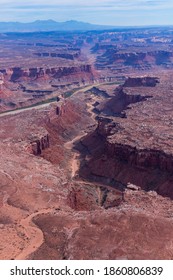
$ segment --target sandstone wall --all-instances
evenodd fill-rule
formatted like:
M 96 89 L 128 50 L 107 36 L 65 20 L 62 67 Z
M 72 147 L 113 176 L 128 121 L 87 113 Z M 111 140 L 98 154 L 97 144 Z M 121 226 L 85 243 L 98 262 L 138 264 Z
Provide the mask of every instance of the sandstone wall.
M 80 53 L 80 50 L 79 52 L 73 53 L 72 54 L 68 53 L 58 53 L 52 52 L 54 53 L 45 52 L 41 52 L 35 53 L 36 56 L 41 57 L 58 57 L 71 60 L 75 60 L 74 59 L 79 57 Z
M 33 137 L 34 138 L 30 140 L 30 144 L 27 146 L 27 150 L 34 155 L 36 155 L 37 156 L 42 154 L 42 151 L 46 149 L 47 148 L 49 148 L 50 144 L 49 140 L 49 136 L 47 133 L 46 135 L 42 135 Z
M 9 80 L 14 82 L 22 79 L 31 80 L 29 79 L 34 80 L 40 78 L 52 78 L 59 79 L 64 77 L 68 77 L 72 75 L 80 76 L 84 78 L 92 78 L 92 70 L 90 65 L 79 65 L 81 66 L 62 67 L 42 68 L 40 67 L 24 69 L 25 68 L 16 67 L 9 69 L 1 69 L 0 71 L 3 75 L 6 80 Z
M 110 156 L 133 166 L 142 167 L 149 169 L 161 169 L 159 170 L 169 172 L 173 172 L 173 156 L 165 153 L 163 151 L 148 149 L 139 150 L 134 147 L 126 145 L 115 143 L 109 143 L 107 140 L 105 144 L 106 153 Z
M 144 86 L 155 87 L 158 82 L 158 78 L 152 77 L 136 77 L 134 78 L 130 77 L 125 81 L 124 86 L 125 87 L 135 87 Z

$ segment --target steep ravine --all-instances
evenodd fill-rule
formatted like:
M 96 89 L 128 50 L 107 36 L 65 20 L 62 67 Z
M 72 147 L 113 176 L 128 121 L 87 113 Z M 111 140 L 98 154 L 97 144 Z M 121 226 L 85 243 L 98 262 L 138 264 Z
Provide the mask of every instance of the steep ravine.
M 79 176 L 86 180 L 92 181 L 92 180 L 108 184 L 118 188 L 126 186 L 128 182 L 141 187 L 146 191 L 153 190 L 164 196 L 167 196 L 173 199 L 173 191 L 172 184 L 173 178 L 172 174 L 173 170 L 173 155 L 164 153 L 163 151 L 151 149 L 138 149 L 129 145 L 118 143 L 111 143 L 108 137 L 111 133 L 111 127 L 114 131 L 115 135 L 118 128 L 119 127 L 110 123 L 106 123 L 104 119 L 101 123 L 100 119 L 97 129 L 82 139 L 82 145 L 86 148 L 81 151 L 85 154 L 85 150 L 89 151 L 90 155 L 89 157 L 87 151 L 79 171 Z
M 120 128 L 119 124 L 106 117 L 99 117 L 97 126 L 95 130 L 88 132 L 82 131 L 74 138 L 65 143 L 64 147 L 71 153 L 71 157 L 69 161 L 69 178 L 72 186 L 69 192 L 67 200 L 67 205 L 75 211 L 89 211 L 102 208 L 107 209 L 121 205 L 124 201 L 124 197 L 123 193 L 128 183 L 129 182 L 146 190 L 155 190 L 164 196 L 168 196 L 173 198 L 173 193 L 171 190 L 171 174 L 173 167 L 173 158 L 161 151 L 151 150 L 139 150 L 134 147 L 116 143 L 111 143 L 108 136 L 117 133 Z M 41 230 L 34 225 L 36 216 L 37 219 L 39 214 L 47 213 L 42 210 L 41 209 L 40 213 L 34 214 L 20 221 L 23 227 L 28 228 L 29 237 L 32 241 L 26 249 L 17 256 L 17 258 L 27 258 L 32 252 L 36 252 L 42 245 L 45 239 Z M 96 115 L 93 111 L 94 107 L 91 103 L 88 103 L 87 110 L 94 124 Z M 122 92 L 121 98 L 127 98 Z M 145 102 L 145 98 L 137 102 Z M 52 212 L 48 209 L 46 209 L 48 214 Z M 31 221 L 34 217 L 34 223 Z
M 107 182 L 107 184 L 112 185 L 116 187 L 116 184 L 124 186 L 129 182 L 133 184 L 141 187 L 147 191 L 151 190 L 155 190 L 160 194 L 164 196 L 169 196 L 172 200 L 173 196 L 172 182 L 173 178 L 172 173 L 169 171 L 171 167 L 173 160 L 171 156 L 167 155 L 160 151 L 145 150 L 141 151 L 129 146 L 118 144 L 110 144 L 105 140 L 104 144 L 100 145 L 100 154 L 99 151 L 99 140 L 97 147 L 97 154 L 92 155 L 89 160 L 85 160 L 81 165 L 79 173 L 82 178 L 92 180 L 98 180 L 98 182 Z M 85 147 L 92 150 L 92 145 L 87 146 L 85 141 Z M 97 134 L 95 134 L 95 146 L 96 144 L 96 140 Z M 148 161 L 150 163 L 147 165 Z
M 115 117 L 112 120 L 110 115 L 110 118 L 104 117 L 98 117 L 98 124 L 97 128 L 82 139 L 79 149 L 83 155 L 83 160 L 80 166 L 79 175 L 82 178 L 86 180 L 103 183 L 118 188 L 123 189 L 129 182 L 142 188 L 147 191 L 154 190 L 161 195 L 170 197 L 173 200 L 173 190 L 172 186 L 173 176 L 172 177 L 173 169 L 173 155 L 165 152 L 161 150 L 148 147 L 142 149 L 138 147 L 121 143 L 116 138 L 116 133 L 122 129 Z M 147 98 L 137 98 L 141 95 L 134 95 L 132 99 L 123 91 L 123 85 L 119 90 L 118 94 L 106 103 L 110 103 L 115 112 L 118 112 L 121 117 L 122 110 L 126 110 L 126 104 L 141 102 L 141 101 L 146 102 Z M 104 104 L 104 108 L 108 108 L 107 105 Z M 128 97 L 129 102 L 126 103 Z M 113 135 L 113 140 L 110 136 Z

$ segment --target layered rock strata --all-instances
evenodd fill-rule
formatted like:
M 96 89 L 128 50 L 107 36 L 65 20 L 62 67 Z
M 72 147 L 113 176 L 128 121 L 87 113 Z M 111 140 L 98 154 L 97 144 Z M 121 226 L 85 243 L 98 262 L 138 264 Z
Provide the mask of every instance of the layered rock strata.
M 90 180 L 109 184 L 116 187 L 122 184 L 122 188 L 126 187 L 127 183 L 129 182 L 142 187 L 145 191 L 153 190 L 162 195 L 167 196 L 173 199 L 172 177 L 173 167 L 172 137 L 170 129 L 172 118 L 170 114 L 171 108 L 170 104 L 172 89 L 172 85 L 162 80 L 158 85 L 158 78 L 152 78 L 138 77 L 136 78 L 128 79 L 126 84 L 129 83 L 129 87 L 124 88 L 124 85 L 117 88 L 115 96 L 103 103 L 102 108 L 102 116 L 97 117 L 98 123 L 96 130 L 82 139 L 83 151 L 86 151 L 85 161 L 81 165 L 79 174 L 84 178 L 88 178 Z M 119 118 L 125 108 L 126 118 Z M 135 103 L 130 107 L 127 106 L 127 101 L 133 103 Z M 108 112 L 109 108 L 109 117 L 105 117 L 103 113 Z M 152 98 L 148 98 L 147 93 L 152 94 Z M 115 111 L 119 113 L 119 115 L 115 115 Z M 136 95 L 135 92 L 142 93 Z M 167 95 L 162 93 L 167 92 Z
M 155 87 L 158 82 L 159 84 L 159 82 L 158 78 L 154 77 L 151 77 L 147 76 L 145 77 L 127 77 L 129 78 L 125 81 L 124 86 L 125 87 L 138 87 L 142 86 Z
M 66 67 L 38 68 L 30 68 L 26 69 L 18 67 L 16 67 L 9 69 L 1 69 L 0 72 L 1 73 L 3 74 L 4 78 L 13 82 L 17 81 L 21 79 L 30 79 L 32 80 L 37 79 L 42 77 L 46 78 L 47 77 L 51 77 L 56 79 L 72 75 L 80 75 L 84 74 L 93 76 L 92 75 L 91 65 L 81 65 L 79 66 Z
M 30 152 L 37 156 L 37 155 L 41 155 L 43 150 L 44 150 L 50 146 L 49 140 L 49 136 L 47 133 L 46 135 L 38 137 L 39 136 L 33 137 L 33 138 L 30 143 L 30 147 L 29 145 L 28 150 L 30 150 Z

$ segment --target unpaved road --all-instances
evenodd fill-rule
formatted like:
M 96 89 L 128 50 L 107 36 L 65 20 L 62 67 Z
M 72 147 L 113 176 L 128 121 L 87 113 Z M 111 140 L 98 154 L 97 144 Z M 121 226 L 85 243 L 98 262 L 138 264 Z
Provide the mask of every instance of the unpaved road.
M 79 153 L 77 151 L 73 150 L 74 144 L 76 142 L 84 136 L 87 134 L 83 132 L 83 133 L 77 136 L 71 140 L 65 143 L 64 147 L 68 150 L 71 151 L 73 151 L 73 155 L 70 161 L 71 177 L 71 178 L 75 177 L 76 173 L 79 168 L 79 164 L 80 162 L 78 158 L 79 157 Z
M 48 209 L 43 209 L 28 216 L 20 221 L 20 225 L 24 228 L 25 234 L 28 237 L 29 241 L 29 245 L 25 248 L 22 251 L 19 255 L 17 255 L 15 259 L 18 260 L 25 260 L 30 255 L 34 252 L 42 245 L 44 241 L 44 237 L 43 232 L 32 222 L 33 218 L 39 215 L 51 213 L 55 210 L 50 208 Z M 75 177 L 77 170 L 78 172 L 80 160 L 79 159 L 79 155 L 77 151 L 74 151 L 73 149 L 74 143 L 81 139 L 82 137 L 86 135 L 86 132 L 82 132 L 82 133 L 66 143 L 64 144 L 65 148 L 69 150 L 73 150 L 73 156 L 72 157 L 70 162 L 71 168 L 71 178 Z M 95 115 L 92 111 L 93 108 L 91 104 L 87 104 L 88 106 L 88 111 L 91 115 L 92 119 L 94 120 Z M 82 90 L 87 90 L 93 87 L 91 86 Z M 39 106 L 36 108 L 40 107 L 38 108 L 44 108 Z M 27 109 L 23 109 L 22 111 L 26 110 Z M 15 113 L 13 112 L 8 112 L 11 113 Z M 49 104 L 45 104 L 43 105 L 47 105 Z
M 22 108 L 17 110 L 13 110 L 8 112 L 0 113 L 0 118 L 6 116 L 19 114 L 19 113 L 32 110 L 41 109 L 46 107 L 50 105 L 50 104 L 51 103 L 52 104 L 57 102 L 51 102 L 50 103 L 42 104 L 43 105 L 34 106 L 26 108 Z
M 73 155 L 70 161 L 71 177 L 71 178 L 75 177 L 77 171 L 78 171 L 80 163 L 79 157 L 79 153 L 75 150 L 73 149 L 74 147 L 74 143 L 81 139 L 83 137 L 88 133 L 86 132 L 82 132 L 82 133 L 71 140 L 65 143 L 64 147 L 68 150 L 71 151 L 73 151 Z M 95 121 L 95 113 L 91 110 L 93 110 L 93 107 L 91 103 L 87 103 L 87 110 L 91 115 L 92 120 Z M 86 88 L 84 89 L 87 90 L 91 88 L 91 86 Z
M 41 209 L 40 211 L 36 212 L 33 213 L 22 219 L 18 221 L 18 223 L 24 230 L 24 232 L 27 237 L 29 241 L 29 243 L 15 258 L 15 260 L 24 260 L 26 259 L 42 245 L 44 241 L 44 237 L 43 233 L 40 228 L 36 226 L 33 222 L 33 218 L 40 215 L 49 214 L 54 212 L 54 208 L 49 208 L 47 209 Z M 74 178 L 79 168 L 80 161 L 79 160 L 79 155 L 77 151 L 73 150 L 74 144 L 75 142 L 79 140 L 86 135 L 86 132 L 82 132 L 82 133 L 66 143 L 64 145 L 67 150 L 73 151 L 73 155 L 70 162 L 71 172 L 71 178 Z M 9 112 L 5 112 L 0 114 L 0 117 L 19 114 L 19 113 L 31 110 L 35 110 L 43 108 L 48 107 L 50 103 L 56 103 L 54 102 L 44 104 L 40 105 L 34 107 L 24 108 L 18 110 L 14 110 Z M 95 115 L 92 111 L 93 107 L 91 103 L 88 103 L 87 110 L 91 115 L 91 119 L 95 120 Z M 77 90 L 75 93 L 82 92 L 84 92 L 92 88 L 95 85 L 89 85 L 91 86 L 86 86 L 85 88 Z M 9 197 L 7 193 L 4 197 L 4 202 L 3 200 L 4 205 L 8 206 L 9 207 L 14 207 L 9 205 L 8 204 L 8 199 Z M 99 85 L 98 83 L 97 86 Z
M 19 224 L 24 228 L 25 235 L 27 236 L 30 241 L 28 246 L 22 250 L 22 252 L 17 255 L 15 259 L 18 260 L 25 260 L 30 255 L 34 252 L 43 244 L 44 240 L 43 232 L 32 222 L 33 218 L 39 215 L 51 213 L 55 210 L 50 208 L 48 209 L 43 209 L 30 215 L 25 218 L 21 220 Z M 78 171 L 80 162 L 78 158 L 79 156 L 78 152 L 74 151 L 73 148 L 75 142 L 76 142 L 86 135 L 86 133 L 84 132 L 82 133 L 66 143 L 64 144 L 65 148 L 69 150 L 73 150 L 73 153 L 73 155 L 70 161 L 71 173 L 71 178 L 75 177 L 77 171 Z M 92 109 L 92 107 L 89 108 Z
M 32 221 L 33 218 L 39 215 L 51 213 L 53 212 L 53 209 L 49 208 L 51 209 L 43 209 L 37 212 L 32 214 L 25 218 L 20 221 L 20 225 L 24 228 L 25 234 L 28 237 L 29 241 L 29 245 L 25 248 L 24 248 L 20 254 L 15 257 L 15 260 L 26 260 L 28 256 L 38 249 L 43 243 L 44 242 L 44 238 L 43 233 Z
M 15 258 L 15 260 L 26 260 L 28 256 L 38 249 L 41 246 L 44 241 L 44 237 L 42 232 L 32 221 L 33 218 L 39 215 L 50 213 L 51 213 L 55 210 L 53 208 L 50 208 L 46 209 L 41 209 L 41 210 L 31 214 L 24 218 L 18 221 L 17 220 L 17 224 L 23 228 L 25 234 L 29 241 L 29 243 Z M 4 193 L 3 202 L 3 206 L 8 207 L 6 208 L 11 208 L 11 211 L 14 211 L 13 208 L 20 209 L 8 204 L 8 200 L 10 196 L 7 192 Z M 18 191 L 16 187 L 13 193 L 13 194 L 13 195 Z
M 33 110 L 36 110 L 41 109 L 47 107 L 51 104 L 55 104 L 58 102 L 54 101 L 56 102 L 50 102 L 43 104 L 34 106 L 32 105 L 31 107 L 23 108 L 15 110 L 13 110 L 6 112 L 0 113 L 0 118 L 6 116 L 14 115 L 18 114 L 22 112 Z M 80 92 L 84 92 L 90 89 L 94 86 L 98 86 L 101 84 L 94 84 L 87 86 L 82 89 L 79 89 L 74 92 L 73 95 Z

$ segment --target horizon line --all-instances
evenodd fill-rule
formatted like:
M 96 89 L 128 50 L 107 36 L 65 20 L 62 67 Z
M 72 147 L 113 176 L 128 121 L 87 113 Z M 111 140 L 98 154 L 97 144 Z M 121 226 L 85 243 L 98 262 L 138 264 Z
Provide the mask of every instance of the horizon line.
M 141 28 L 139 27 L 173 27 L 173 24 L 160 24 L 142 25 L 144 24 L 136 25 L 117 25 L 103 24 L 87 22 L 83 21 L 70 19 L 68 20 L 62 21 L 58 21 L 51 19 L 35 19 L 37 20 L 27 22 L 19 21 L 0 21 L 0 25 L 2 23 L 15 23 L 28 24 L 36 22 L 42 22 L 51 21 L 55 23 L 66 23 L 71 21 L 75 22 L 88 24 L 92 25 L 103 26 L 113 28 L 122 27 L 122 28 L 126 27 L 128 28 L 137 27 Z

